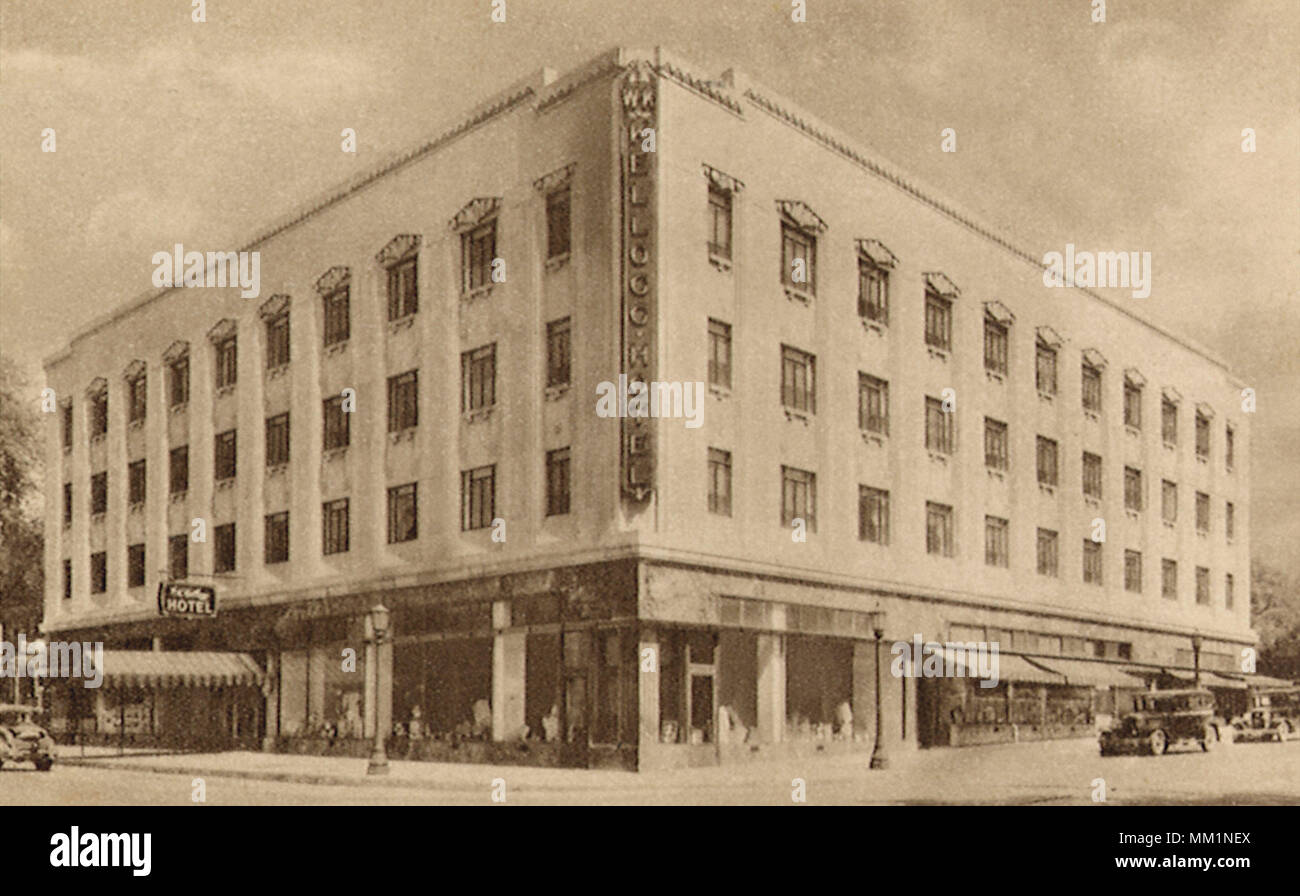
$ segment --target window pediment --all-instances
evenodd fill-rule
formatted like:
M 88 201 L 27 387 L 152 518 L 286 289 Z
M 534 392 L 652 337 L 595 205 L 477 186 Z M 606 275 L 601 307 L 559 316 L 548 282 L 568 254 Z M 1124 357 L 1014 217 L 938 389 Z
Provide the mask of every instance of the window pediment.
M 1036 329 L 1036 334 L 1038 342 L 1051 349 L 1058 349 L 1064 344 L 1064 339 L 1059 333 L 1049 326 L 1041 326 Z
M 418 234 L 398 234 L 375 255 L 377 263 L 387 268 L 404 261 L 417 253 L 420 247 L 421 239 Z
M 1104 369 L 1108 363 L 1105 358 L 1099 351 L 1094 348 L 1088 348 L 1083 351 L 1082 355 L 1084 363 L 1099 370 Z
M 1125 383 L 1140 389 L 1145 387 L 1147 383 L 1146 378 L 1135 368 L 1131 367 L 1125 369 L 1124 374 Z
M 87 387 L 85 395 L 90 399 L 93 399 L 103 395 L 107 392 L 108 385 L 107 380 L 103 377 L 95 377 Z
M 462 231 L 474 228 L 488 220 L 498 213 L 501 203 L 501 197 L 476 197 L 461 208 L 449 223 L 449 229 L 456 231 Z
M 1162 395 L 1164 399 L 1174 404 L 1181 404 L 1182 400 L 1182 395 L 1173 386 L 1165 386 L 1162 391 Z
M 576 167 L 576 163 L 571 163 L 534 180 L 534 188 L 544 194 L 549 193 L 569 185 Z
M 890 269 L 894 268 L 898 263 L 898 257 L 880 241 L 873 239 L 858 239 L 856 243 L 857 249 L 860 254 L 879 267 Z
M 1209 404 L 1202 402 L 1196 404 L 1196 410 L 1198 415 L 1210 420 L 1214 419 L 1215 414 L 1214 410 Z
M 123 379 L 128 382 L 134 382 L 145 377 L 147 369 L 146 361 L 137 359 L 130 362 L 123 370 Z
M 781 214 L 797 227 L 807 232 L 815 234 L 823 233 L 827 228 L 826 222 L 806 204 L 798 200 L 777 200 L 776 204 Z
M 984 303 L 985 311 L 987 316 L 996 322 L 1005 326 L 1009 326 L 1014 323 L 1015 318 L 1013 313 L 1005 305 L 995 300 Z
M 171 344 L 163 354 L 164 360 L 170 364 L 188 357 L 190 352 L 190 345 L 188 341 L 176 341 Z
M 319 295 L 327 295 L 339 289 L 350 281 L 350 267 L 340 265 L 331 267 L 315 282 L 315 288 Z
M 274 294 L 259 307 L 259 316 L 264 320 L 271 320 L 287 312 L 290 305 L 290 296 L 286 294 Z
M 923 273 L 927 289 L 946 299 L 952 300 L 958 298 L 960 294 L 960 288 L 942 272 L 934 271 Z
M 211 328 L 207 333 L 209 341 L 215 344 L 223 341 L 236 335 L 237 331 L 237 322 L 231 318 L 225 318 L 220 321 Z
M 707 164 L 703 164 L 702 169 L 705 176 L 713 186 L 719 190 L 730 193 L 737 193 L 744 189 L 743 182 Z

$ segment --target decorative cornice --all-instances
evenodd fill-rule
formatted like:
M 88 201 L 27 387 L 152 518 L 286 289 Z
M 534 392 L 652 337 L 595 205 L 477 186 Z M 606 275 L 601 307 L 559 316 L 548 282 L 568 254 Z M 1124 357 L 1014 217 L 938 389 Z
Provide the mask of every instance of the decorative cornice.
M 960 288 L 949 278 L 940 271 L 923 272 L 923 276 L 928 289 L 943 298 L 951 300 L 960 297 Z
M 449 229 L 456 231 L 464 231 L 480 225 L 499 212 L 502 197 L 476 197 L 460 209 L 449 222 Z
M 1107 360 L 1096 348 L 1085 348 L 1082 353 L 1083 361 L 1090 366 L 1099 370 L 1104 369 L 1107 365 Z
M 599 64 L 592 66 L 589 71 L 577 74 L 567 81 L 563 81 L 553 88 L 551 92 L 539 97 L 535 108 L 538 113 L 544 112 L 556 104 L 566 99 L 576 91 L 593 82 L 622 69 L 622 65 L 615 56 L 611 55 Z
M 327 295 L 339 289 L 350 282 L 350 267 L 339 265 L 329 268 L 315 283 L 315 290 L 322 296 Z
M 988 316 L 998 323 L 1008 326 L 1014 323 L 1015 317 L 1012 311 L 999 301 L 991 300 L 984 303 L 985 311 Z
M 874 239 L 857 239 L 856 244 L 858 252 L 879 267 L 891 269 L 897 266 L 899 258 L 881 242 Z
M 137 359 L 130 362 L 123 370 L 123 379 L 128 382 L 133 382 L 146 376 L 147 370 L 146 362 L 142 360 Z
M 780 213 L 789 219 L 800 228 L 805 231 L 817 234 L 823 233 L 827 228 L 826 222 L 804 202 L 797 200 L 784 200 L 778 199 L 776 204 Z
M 655 70 L 652 64 L 644 60 L 633 60 L 626 67 L 621 87 L 621 97 L 625 117 L 646 117 L 654 115 L 656 102 L 655 79 Z
M 207 335 L 210 342 L 217 343 L 236 335 L 238 326 L 236 321 L 231 318 L 225 318 L 220 321 L 209 330 Z
M 1162 389 L 1162 397 L 1172 403 L 1177 405 L 1182 403 L 1183 397 L 1177 389 L 1171 386 L 1167 386 Z
M 259 315 L 263 321 L 267 321 L 272 320 L 287 312 L 289 308 L 291 300 L 290 296 L 286 294 L 274 294 L 259 307 Z
M 535 189 L 544 194 L 548 194 L 569 184 L 576 168 L 576 163 L 571 163 L 563 167 L 547 174 L 535 180 L 534 185 Z
M 743 182 L 707 164 L 702 165 L 704 175 L 714 187 L 725 192 L 738 193 L 745 188 Z
M 743 105 L 729 91 L 724 89 L 715 81 L 703 79 L 670 62 L 662 62 L 655 68 L 658 73 L 722 105 L 739 116 L 744 117 Z
M 174 342 L 164 351 L 163 355 L 164 361 L 170 364 L 187 357 L 190 352 L 190 345 L 189 341 L 179 340 Z
M 85 392 L 87 398 L 95 398 L 107 392 L 108 385 L 107 380 L 103 377 L 95 377 L 88 385 Z
M 1036 328 L 1036 333 L 1037 341 L 1050 348 L 1055 349 L 1059 349 L 1064 343 L 1064 338 L 1056 331 L 1052 327 L 1044 325 Z
M 1215 411 L 1208 403 L 1202 402 L 1198 402 L 1196 405 L 1196 411 L 1198 415 L 1211 420 L 1215 418 Z
M 406 260 L 418 252 L 421 244 L 421 237 L 417 234 L 398 234 L 377 253 L 375 257 L 377 263 L 386 268 Z
M 1129 367 L 1124 370 L 1124 378 L 1125 382 L 1139 388 L 1144 388 L 1147 383 L 1147 379 L 1137 368 Z

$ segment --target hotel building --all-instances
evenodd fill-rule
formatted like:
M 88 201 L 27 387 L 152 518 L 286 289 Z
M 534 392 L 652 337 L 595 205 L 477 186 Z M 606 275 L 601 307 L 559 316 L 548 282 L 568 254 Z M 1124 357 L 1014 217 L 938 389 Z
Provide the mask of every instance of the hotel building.
M 138 670 L 92 712 L 64 706 L 65 726 L 112 733 L 169 684 L 162 656 L 153 673 L 135 652 L 244 653 L 262 673 L 229 679 L 261 690 L 220 717 L 278 749 L 365 749 L 378 723 L 399 755 L 652 767 L 788 752 L 869 749 L 875 738 L 876 674 L 887 749 L 1087 733 L 1120 689 L 1194 677 L 1232 688 L 1249 629 L 1249 423 L 1238 382 L 1218 358 L 1141 318 L 1140 302 L 1117 304 L 1085 289 L 1045 287 L 1040 251 L 1022 249 L 767 88 L 731 71 L 711 78 L 668 52 L 613 50 L 562 76 L 547 69 L 509 88 L 418 146 L 300 208 L 242 248 L 260 252 L 262 295 L 241 299 L 238 288 L 163 288 L 84 328 L 45 368 L 63 411 L 49 417 L 45 632 L 52 638 L 102 639 Z M 999 686 L 892 675 L 891 644 L 923 640 L 998 643 Z M 598 415 L 597 391 L 623 374 L 631 381 L 706 385 L 699 420 Z M 215 585 L 220 611 L 214 619 L 161 618 L 155 594 L 164 580 Z M 392 611 L 388 642 L 368 644 L 366 614 L 378 603 Z

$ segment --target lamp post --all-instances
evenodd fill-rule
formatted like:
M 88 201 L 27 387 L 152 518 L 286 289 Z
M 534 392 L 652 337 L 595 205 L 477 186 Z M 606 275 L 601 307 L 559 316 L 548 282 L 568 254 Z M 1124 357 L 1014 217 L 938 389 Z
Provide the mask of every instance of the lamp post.
M 1200 654 L 1203 640 L 1199 633 L 1191 638 L 1194 656 L 1194 687 L 1198 688 L 1201 686 L 1200 665 Z
M 382 673 L 383 665 L 380 659 L 381 648 L 388 634 L 390 611 L 381 603 L 371 609 L 366 619 L 366 626 L 372 638 L 374 663 L 373 675 L 375 704 L 373 710 L 375 725 L 375 740 L 367 771 L 367 775 L 386 775 L 390 771 L 385 749 L 385 732 L 380 710 L 381 696 L 383 689 Z
M 877 624 L 874 630 L 874 652 L 875 686 L 874 700 L 875 706 L 875 723 L 874 744 L 869 767 L 873 769 L 886 769 L 888 765 L 888 760 L 885 754 L 882 732 L 882 703 L 880 665 L 881 654 L 880 652 L 883 635 L 883 618 L 878 618 Z

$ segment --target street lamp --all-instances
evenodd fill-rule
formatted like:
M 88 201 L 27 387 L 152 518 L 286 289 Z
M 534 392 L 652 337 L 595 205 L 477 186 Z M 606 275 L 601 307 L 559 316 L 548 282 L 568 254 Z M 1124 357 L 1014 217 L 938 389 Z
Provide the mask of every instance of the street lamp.
M 1200 654 L 1203 641 L 1201 636 L 1198 634 L 1193 636 L 1191 640 L 1194 654 L 1194 687 L 1198 688 L 1201 686 L 1200 665 Z
M 883 614 L 881 614 L 874 629 L 875 683 L 875 727 L 874 744 L 869 767 L 873 769 L 886 769 L 888 765 L 888 760 L 885 754 L 882 732 L 882 701 L 880 668 L 882 639 L 884 634 L 883 625 Z
M 385 750 L 385 733 L 380 711 L 382 687 L 382 671 L 383 665 L 380 660 L 381 645 L 385 642 L 388 633 L 390 611 L 381 603 L 371 609 L 366 619 L 366 627 L 372 638 L 373 646 L 374 670 L 373 674 L 375 703 L 373 712 L 375 723 L 375 740 L 367 771 L 367 775 L 386 775 L 390 771 Z

